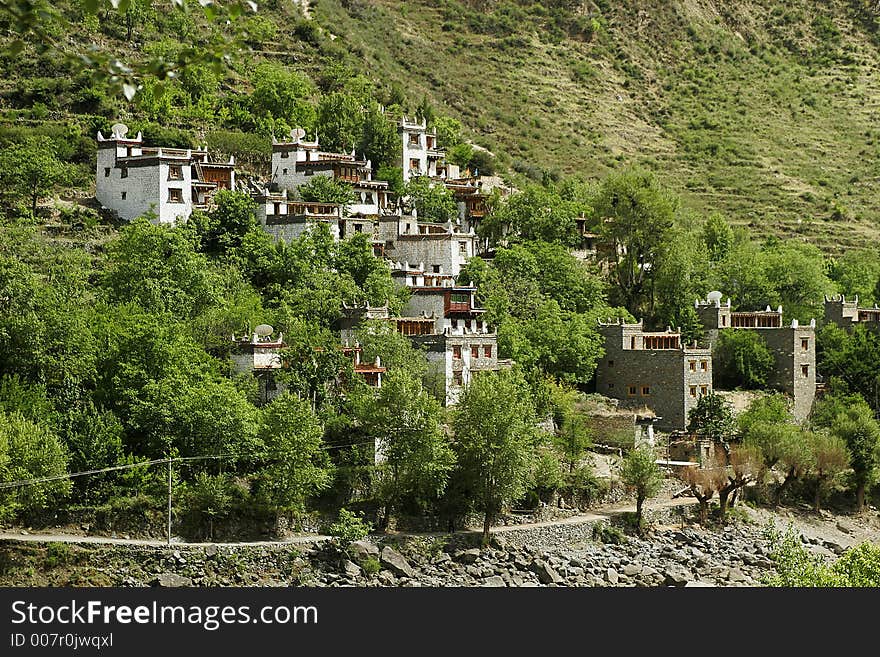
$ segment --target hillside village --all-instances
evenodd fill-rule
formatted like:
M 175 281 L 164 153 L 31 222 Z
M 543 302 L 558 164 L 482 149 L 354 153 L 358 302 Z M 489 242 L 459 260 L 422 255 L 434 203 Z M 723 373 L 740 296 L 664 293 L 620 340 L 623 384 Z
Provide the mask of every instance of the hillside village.
M 361 318 L 386 320 L 419 345 L 427 347 L 427 356 L 444 380 L 444 404 L 454 404 L 462 390 L 477 373 L 511 365 L 498 360 L 497 334 L 482 320 L 474 286 L 456 283 L 471 256 L 486 252 L 476 235 L 490 189 L 504 189 L 496 177 L 460 176 L 457 166 L 445 162 L 445 152 L 425 122 L 403 117 L 396 126 L 401 142 L 400 164 L 404 182 L 422 176 L 454 193 L 459 217 L 444 224 L 421 220 L 405 199 L 395 199 L 387 181 L 373 180 L 372 164 L 351 154 L 321 152 L 318 137 L 308 142 L 302 129 L 291 130 L 290 140 L 272 139 L 271 180 L 250 183 L 246 191 L 256 203 L 258 224 L 276 240 L 293 241 L 319 224 L 326 226 L 335 241 L 360 233 L 369 234 L 374 255 L 386 262 L 396 283 L 412 293 L 401 316 L 390 317 L 387 305 L 341 308 L 340 338 L 356 369 L 371 386 L 381 387 L 382 363 L 362 363 L 360 348 L 351 341 Z M 683 431 L 698 400 L 712 392 L 712 350 L 722 329 L 756 330 L 768 344 L 774 360 L 768 385 L 788 396 L 795 421 L 804 422 L 812 410 L 817 388 L 815 318 L 802 327 L 797 319 L 783 320 L 783 308 L 734 311 L 718 291 L 694 302 L 695 311 L 706 332 L 706 340 L 686 345 L 679 328 L 645 332 L 642 322 L 599 321 L 605 352 L 596 369 L 595 391 L 619 402 L 620 407 L 646 408 L 656 415 L 656 427 L 669 431 Z M 108 138 L 98 132 L 96 196 L 103 208 L 128 221 L 150 211 L 160 224 L 184 223 L 194 210 L 208 210 L 217 190 L 237 190 L 234 157 L 223 163 L 212 162 L 206 150 L 186 150 L 144 146 L 142 134 L 127 139 L 127 127 L 118 123 Z M 255 332 L 236 340 L 238 370 L 259 375 L 263 399 L 268 400 L 284 391 L 271 379 L 271 370 L 282 367 L 283 336 Z M 858 299 L 847 302 L 844 295 L 824 299 L 826 320 L 848 329 L 856 323 L 876 329 L 880 324 L 880 308 L 858 308 Z M 347 204 L 304 201 L 298 190 L 317 175 L 351 185 L 354 200 Z M 596 235 L 580 228 L 588 251 L 594 255 Z
M 124 544 L 105 574 L 99 552 L 82 551 L 91 582 L 119 585 L 211 585 L 235 582 L 320 585 L 796 585 L 798 558 L 809 562 L 814 583 L 851 585 L 880 543 L 880 255 L 861 216 L 834 249 L 808 231 L 769 229 L 775 213 L 747 220 L 690 202 L 702 173 L 673 188 L 661 166 L 621 158 L 565 176 L 520 151 L 515 161 L 498 146 L 517 142 L 515 135 L 475 130 L 379 75 L 360 75 L 341 54 L 315 68 L 261 61 L 235 73 L 246 94 L 216 83 L 214 93 L 190 91 L 215 74 L 190 62 L 162 93 L 146 78 L 129 107 L 109 104 L 74 125 L 0 105 L 0 474 L 0 529 L 20 542 L 85 535 Z M 206 542 L 275 541 L 272 550 L 241 548 L 253 573 L 241 576 L 214 547 L 190 563 L 171 547 Z M 16 578 L 37 563 L 26 547 L 7 548 Z M 564 36 L 604 43 L 602 20 Z M 318 52 L 325 36 L 308 17 L 296 25 Z M 776 533 L 782 518 L 796 520 L 801 537 Z M 535 108 L 527 139 L 548 131 Z M 575 138 L 562 159 L 573 163 L 586 152 Z M 278 556 L 274 548 L 303 544 L 303 553 Z M 151 541 L 138 557 L 134 541 Z M 848 193 L 863 193 L 854 175 Z

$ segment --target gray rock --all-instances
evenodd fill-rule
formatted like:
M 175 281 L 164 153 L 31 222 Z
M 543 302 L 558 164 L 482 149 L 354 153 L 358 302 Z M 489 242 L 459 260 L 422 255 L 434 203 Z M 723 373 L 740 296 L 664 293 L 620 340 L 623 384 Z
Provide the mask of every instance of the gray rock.
M 193 582 L 191 578 L 179 575 L 174 573 L 166 572 L 158 575 L 155 579 L 153 583 L 154 586 L 163 587 L 188 587 L 193 585 Z
M 205 547 L 205 556 L 208 558 L 213 558 L 217 556 L 219 549 L 216 544 L 211 544 Z
M 699 581 L 689 581 L 684 584 L 684 588 L 692 587 L 690 588 L 697 587 L 714 587 L 715 585 L 707 582 Z
M 735 568 L 731 568 L 728 573 L 727 576 L 728 581 L 735 582 L 744 582 L 748 579 L 741 570 Z
M 692 581 L 694 579 L 685 568 L 677 564 L 671 564 L 666 569 L 664 580 L 668 586 L 684 586 L 688 581 Z
M 481 554 L 481 550 L 477 548 L 465 550 L 456 555 L 456 561 L 465 564 L 473 564 L 480 558 Z
M 343 572 L 347 575 L 353 577 L 358 577 L 361 573 L 361 568 L 356 564 L 350 560 L 347 559 L 343 561 L 342 568 Z
M 624 566 L 623 571 L 626 576 L 631 577 L 638 575 L 642 572 L 642 566 L 637 564 L 631 563 Z
M 487 587 L 505 587 L 506 585 L 502 577 L 498 576 L 492 576 L 483 579 L 482 586 Z
M 619 576 L 616 570 L 608 568 L 605 573 L 605 579 L 608 583 L 612 585 L 616 585 L 619 580 Z
M 836 528 L 843 533 L 851 535 L 851 534 L 855 533 L 855 527 L 849 523 L 843 520 L 839 520 L 836 524 Z
M 562 578 L 553 567 L 544 561 L 539 559 L 533 562 L 530 569 L 538 576 L 539 581 L 543 584 L 558 584 L 563 582 Z
M 846 550 L 846 548 L 838 543 L 834 541 L 825 540 L 823 543 L 824 547 L 830 550 L 839 556 L 843 554 Z
M 381 565 L 396 574 L 412 578 L 415 574 L 413 569 L 407 560 L 398 552 L 393 549 L 389 546 L 385 546 L 382 550 L 379 557 Z
M 348 548 L 348 553 L 355 562 L 362 563 L 371 558 L 376 559 L 379 557 L 379 550 L 377 546 L 365 540 L 359 540 L 351 543 Z
M 397 579 L 394 574 L 388 571 L 383 571 L 378 574 L 378 579 L 381 584 L 387 586 L 393 586 L 397 585 Z

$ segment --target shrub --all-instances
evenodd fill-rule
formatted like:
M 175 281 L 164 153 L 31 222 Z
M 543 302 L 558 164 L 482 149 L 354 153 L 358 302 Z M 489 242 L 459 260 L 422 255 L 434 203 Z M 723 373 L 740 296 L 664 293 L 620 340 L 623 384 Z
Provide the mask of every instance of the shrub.
M 626 542 L 627 538 L 623 531 L 618 528 L 603 522 L 600 522 L 593 526 L 593 540 L 603 543 L 614 544 L 622 544 Z
M 47 545 L 45 564 L 47 568 L 53 568 L 66 565 L 70 562 L 71 554 L 71 550 L 68 544 L 60 542 L 52 542 Z
M 369 557 L 360 565 L 365 575 L 370 576 L 377 574 L 381 571 L 382 568 L 380 563 L 377 559 L 373 557 Z
M 347 545 L 355 541 L 361 540 L 366 537 L 373 528 L 371 524 L 363 519 L 363 515 L 351 512 L 344 508 L 340 508 L 337 521 L 327 527 L 326 533 L 335 538 L 337 542 L 343 545 Z

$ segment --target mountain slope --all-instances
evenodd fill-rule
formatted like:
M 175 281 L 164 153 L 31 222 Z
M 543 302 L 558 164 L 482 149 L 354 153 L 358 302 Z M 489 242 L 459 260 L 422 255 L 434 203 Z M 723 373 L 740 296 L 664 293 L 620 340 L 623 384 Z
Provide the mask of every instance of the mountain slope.
M 341 61 L 385 90 L 400 90 L 412 109 L 425 96 L 439 113 L 461 119 L 470 138 L 498 154 L 500 167 L 539 180 L 571 174 L 596 179 L 625 164 L 652 168 L 699 213 L 719 211 L 735 223 L 750 226 L 756 234 L 803 238 L 831 251 L 870 246 L 880 235 L 877 116 L 880 105 L 878 26 L 872 3 L 862 0 L 792 1 L 714 0 L 641 0 L 637 2 L 554 0 L 539 3 L 507 0 L 322 0 L 294 3 L 271 0 L 260 3 L 248 51 L 239 53 L 219 87 L 219 95 L 245 96 L 252 90 L 250 76 L 259 62 L 271 60 L 320 81 L 330 63 Z M 86 79 L 28 50 L 20 60 L 3 59 L 9 80 L 0 87 L 0 120 L 7 125 L 41 119 L 26 109 L 43 104 L 60 124 L 79 121 L 85 152 L 94 127 L 118 117 L 129 121 L 144 117 L 144 111 L 125 102 L 88 99 Z M 95 42 L 101 50 L 125 58 L 192 45 L 199 49 L 224 40 L 223 27 L 193 17 L 184 23 L 160 12 L 140 20 L 129 40 L 123 21 L 96 26 L 81 18 L 64 35 L 71 47 Z M 154 121 L 200 136 L 228 128 L 222 113 L 163 113 L 154 109 Z M 61 3 L 58 9 L 75 17 L 77 3 Z

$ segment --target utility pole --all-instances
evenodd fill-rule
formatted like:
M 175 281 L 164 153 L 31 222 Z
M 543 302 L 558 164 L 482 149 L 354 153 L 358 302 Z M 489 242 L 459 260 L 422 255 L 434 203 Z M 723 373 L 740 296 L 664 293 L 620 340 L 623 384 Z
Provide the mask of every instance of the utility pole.
M 172 460 L 169 455 L 168 462 L 168 483 L 167 506 L 167 542 L 169 546 L 171 543 L 171 524 L 172 502 Z

